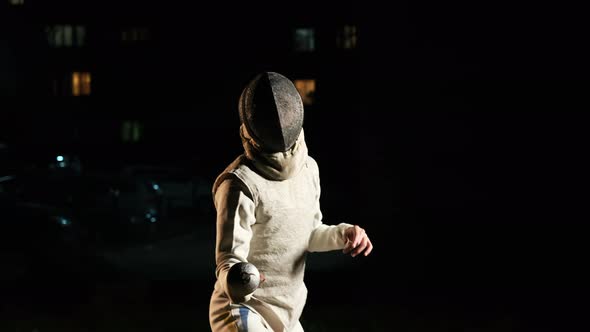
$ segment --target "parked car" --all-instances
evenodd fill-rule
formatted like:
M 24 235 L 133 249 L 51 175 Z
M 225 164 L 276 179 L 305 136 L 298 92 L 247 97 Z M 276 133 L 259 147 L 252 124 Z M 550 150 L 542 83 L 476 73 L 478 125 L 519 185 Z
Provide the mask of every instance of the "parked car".
M 158 191 L 162 196 L 165 203 L 166 212 L 169 217 L 177 219 L 189 217 L 196 218 L 211 211 L 212 207 L 211 196 L 210 192 L 212 183 L 204 178 L 193 174 L 188 169 L 145 165 L 131 165 L 122 170 L 122 175 L 127 178 L 133 178 L 140 183 L 145 183 Z

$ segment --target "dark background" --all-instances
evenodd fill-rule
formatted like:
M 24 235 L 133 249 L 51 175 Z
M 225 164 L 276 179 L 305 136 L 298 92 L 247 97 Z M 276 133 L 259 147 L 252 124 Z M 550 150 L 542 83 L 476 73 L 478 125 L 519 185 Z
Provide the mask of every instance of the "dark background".
M 0 139 L 12 152 L 8 172 L 62 152 L 78 154 L 88 170 L 111 172 L 135 163 L 183 167 L 210 181 L 241 151 L 238 133 L 237 99 L 245 83 L 260 70 L 274 70 L 294 79 L 317 78 L 316 102 L 306 109 L 305 128 L 310 154 L 319 162 L 322 181 L 322 205 L 326 223 L 356 222 L 366 229 L 376 247 L 370 257 L 347 258 L 335 253 L 310 256 L 306 280 L 310 293 L 302 322 L 307 331 L 560 331 L 580 329 L 587 311 L 586 230 L 587 78 L 586 24 L 580 8 L 519 3 L 403 2 L 380 8 L 345 2 L 322 7 L 309 1 L 286 4 L 198 4 L 61 2 L 57 5 L 27 1 L 24 7 L 2 6 L 0 42 L 3 102 Z M 6 281 L 2 289 L 2 330 L 142 331 L 207 330 L 207 305 L 214 280 L 213 261 L 214 218 L 204 214 L 190 226 L 152 241 L 153 253 L 138 258 L 123 251 L 109 251 L 124 258 L 121 266 L 88 255 L 68 263 L 62 272 Z M 88 45 L 81 49 L 52 49 L 44 43 L 44 25 L 67 22 L 88 24 Z M 91 70 L 93 94 L 85 97 L 51 96 L 51 80 L 72 70 Z M 293 52 L 292 29 L 309 25 L 316 29 L 316 50 L 310 54 Z M 122 46 L 118 38 L 121 27 L 146 25 L 152 34 L 148 43 Z M 344 23 L 358 26 L 358 47 L 352 50 L 337 49 L 333 36 Z M 128 119 L 143 123 L 144 137 L 137 145 L 120 141 L 120 124 Z M 149 264 L 150 257 L 177 257 L 177 264 Z M 36 271 L 56 270 L 50 263 Z

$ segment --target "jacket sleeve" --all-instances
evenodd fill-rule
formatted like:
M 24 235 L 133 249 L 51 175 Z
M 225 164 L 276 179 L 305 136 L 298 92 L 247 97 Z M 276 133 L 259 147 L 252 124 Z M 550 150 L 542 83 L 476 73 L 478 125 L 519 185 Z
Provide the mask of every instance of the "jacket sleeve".
M 322 220 L 323 216 L 320 207 L 320 200 L 321 188 L 319 178 L 319 171 L 315 162 L 313 164 L 314 182 L 316 194 L 316 198 L 314 206 L 313 223 L 313 229 L 311 233 L 308 245 L 308 252 L 320 252 L 343 249 L 346 243 L 344 235 L 344 231 L 348 228 L 354 226 L 346 223 L 341 223 L 337 225 L 330 225 L 324 224 Z
M 227 275 L 230 267 L 239 262 L 247 262 L 252 232 L 251 227 L 255 222 L 255 204 L 249 190 L 239 179 L 231 177 L 223 181 L 217 189 L 214 195 L 214 201 L 217 213 L 216 244 L 215 252 L 216 264 L 216 276 L 225 292 L 234 303 L 245 302 L 250 298 L 250 295 L 240 298 L 232 294 L 232 289 L 227 282 Z M 233 293 L 240 293 L 235 290 Z

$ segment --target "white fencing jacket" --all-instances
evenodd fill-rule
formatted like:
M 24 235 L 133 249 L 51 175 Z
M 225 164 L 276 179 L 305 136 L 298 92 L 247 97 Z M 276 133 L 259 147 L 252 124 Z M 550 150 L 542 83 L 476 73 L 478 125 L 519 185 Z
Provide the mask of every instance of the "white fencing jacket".
M 308 156 L 303 133 L 290 151 L 261 157 L 256 155 L 252 158 L 252 147 L 247 144 L 248 135 L 244 132 L 246 153 L 235 160 L 217 179 L 213 188 L 214 201 L 217 212 L 216 269 L 217 280 L 211 300 L 210 321 L 213 332 L 234 331 L 236 327 L 231 327 L 230 304 L 240 303 L 249 307 L 262 316 L 274 331 L 287 331 L 302 330 L 299 321 L 307 296 L 307 290 L 303 280 L 307 252 L 325 251 L 343 249 L 345 244 L 344 231 L 350 224 L 329 225 L 323 224 L 319 201 L 320 197 L 319 169 L 315 160 Z M 234 298 L 226 282 L 228 269 L 237 262 L 249 262 L 255 265 L 267 279 L 259 288 L 244 298 Z M 278 160 L 282 163 L 290 163 L 287 173 L 276 172 L 274 176 L 261 169 L 261 163 L 268 165 Z M 267 158 L 275 158 L 269 164 Z

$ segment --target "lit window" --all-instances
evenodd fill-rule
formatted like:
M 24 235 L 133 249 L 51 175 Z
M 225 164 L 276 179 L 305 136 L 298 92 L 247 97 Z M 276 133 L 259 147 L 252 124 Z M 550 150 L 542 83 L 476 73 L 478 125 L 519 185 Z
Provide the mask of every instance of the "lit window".
M 126 121 L 122 123 L 121 132 L 121 138 L 123 142 L 137 142 L 141 139 L 142 133 L 142 126 L 139 122 L 135 121 Z
M 86 30 L 85 26 L 77 25 L 78 26 L 66 25 L 54 25 L 56 26 L 47 27 L 46 30 L 48 42 L 50 46 L 55 47 L 80 47 L 84 45 L 86 36 Z
M 309 52 L 314 51 L 315 47 L 315 36 L 313 28 L 300 28 L 294 30 L 294 47 L 295 51 L 302 52 Z
M 64 75 L 60 77 L 54 78 L 51 82 L 51 91 L 53 96 L 86 96 L 91 94 L 92 90 L 92 82 L 91 73 L 87 72 L 72 72 Z
M 9 3 L 12 5 L 16 6 L 20 5 L 24 5 L 24 0 L 9 0 Z
M 337 43 L 338 47 L 346 49 L 352 49 L 357 47 L 358 31 L 357 27 L 353 25 L 345 25 L 340 31 L 337 37 Z
M 131 28 L 125 29 L 121 31 L 121 40 L 124 42 L 129 42 L 146 41 L 150 39 L 150 34 L 148 29 L 146 28 L 135 27 Z
M 73 96 L 90 95 L 91 91 L 91 74 L 87 72 L 73 72 L 72 75 L 72 83 L 71 88 L 72 86 L 71 92 Z
M 314 100 L 315 90 L 315 80 L 311 79 L 306 79 L 304 80 L 295 80 L 294 83 L 302 99 L 304 105 L 308 106 L 313 104 Z

